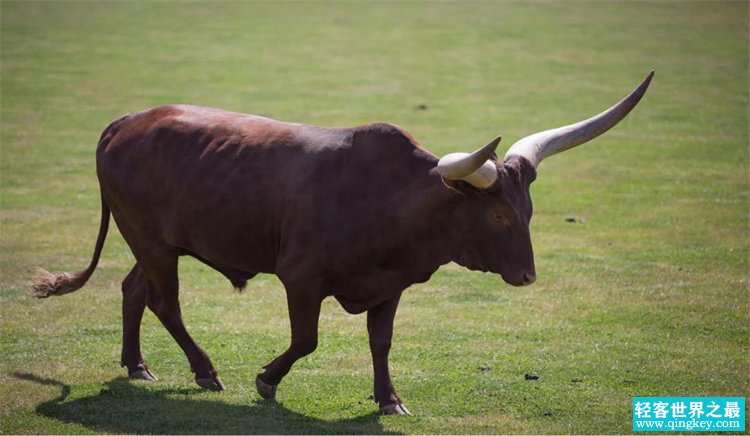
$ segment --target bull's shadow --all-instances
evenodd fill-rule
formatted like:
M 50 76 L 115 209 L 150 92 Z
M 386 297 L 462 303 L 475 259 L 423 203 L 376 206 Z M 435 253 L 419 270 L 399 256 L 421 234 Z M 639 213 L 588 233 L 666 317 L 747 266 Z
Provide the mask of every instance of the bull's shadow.
M 61 387 L 61 396 L 37 405 L 36 411 L 42 415 L 65 422 L 78 423 L 96 433 L 139 434 L 301 434 L 305 433 L 322 434 L 375 434 L 384 432 L 377 413 L 339 421 L 324 421 L 292 412 L 276 402 L 259 400 L 249 405 L 234 405 L 212 400 L 190 398 L 191 393 L 199 392 L 198 388 L 182 389 L 165 388 L 161 390 L 147 389 L 139 383 L 132 383 L 125 377 L 116 378 L 107 383 L 98 394 L 73 400 L 66 400 L 70 392 L 70 387 L 56 380 L 42 378 L 32 374 L 14 373 L 15 377 L 37 383 Z

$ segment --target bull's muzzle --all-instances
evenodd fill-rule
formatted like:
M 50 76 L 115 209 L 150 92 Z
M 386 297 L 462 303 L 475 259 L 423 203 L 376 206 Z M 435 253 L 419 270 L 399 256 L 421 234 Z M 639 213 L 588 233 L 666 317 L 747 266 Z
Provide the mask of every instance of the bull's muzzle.
M 523 281 L 522 286 L 526 286 L 532 284 L 536 281 L 536 275 L 533 273 L 524 273 L 523 276 Z
M 511 274 L 501 273 L 502 280 L 513 286 L 519 287 L 526 286 L 533 284 L 536 280 L 536 276 L 534 271 L 515 271 Z

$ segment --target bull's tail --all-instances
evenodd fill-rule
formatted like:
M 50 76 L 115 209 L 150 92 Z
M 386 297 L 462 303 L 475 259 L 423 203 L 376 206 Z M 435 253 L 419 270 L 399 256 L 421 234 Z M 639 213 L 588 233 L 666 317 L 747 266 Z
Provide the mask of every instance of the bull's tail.
M 57 296 L 73 292 L 84 286 L 93 273 L 97 266 L 101 254 L 108 230 L 110 217 L 110 209 L 103 196 L 101 198 L 101 215 L 100 228 L 91 262 L 86 269 L 73 273 L 63 273 L 55 275 L 41 268 L 38 269 L 36 278 L 32 281 L 31 285 L 34 295 L 39 298 L 46 298 L 50 296 Z

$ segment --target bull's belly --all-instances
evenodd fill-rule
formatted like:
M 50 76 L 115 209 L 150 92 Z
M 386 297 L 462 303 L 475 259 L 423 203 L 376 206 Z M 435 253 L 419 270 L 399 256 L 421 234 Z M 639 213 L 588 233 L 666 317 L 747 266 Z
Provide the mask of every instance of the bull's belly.
M 194 236 L 190 238 L 178 238 L 170 243 L 184 254 L 189 255 L 198 259 L 227 276 L 231 272 L 254 274 L 261 273 L 275 273 L 276 257 L 274 252 L 267 244 L 260 241 L 244 241 L 239 238 L 228 235 L 222 238 L 203 238 Z

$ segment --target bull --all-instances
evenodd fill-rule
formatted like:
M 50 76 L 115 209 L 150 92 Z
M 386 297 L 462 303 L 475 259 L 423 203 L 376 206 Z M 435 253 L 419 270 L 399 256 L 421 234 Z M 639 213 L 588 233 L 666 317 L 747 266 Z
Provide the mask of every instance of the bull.
M 90 265 L 82 271 L 54 275 L 42 270 L 31 286 L 39 298 L 67 294 L 81 288 L 95 271 L 105 241 L 111 215 L 137 261 L 122 283 L 123 338 L 121 360 L 131 379 L 158 380 L 142 358 L 139 338 L 142 315 L 148 306 L 181 347 L 200 387 L 217 391 L 225 388 L 207 354 L 191 337 L 183 324 L 178 296 L 178 258 L 188 254 L 221 273 L 239 290 L 257 273 L 275 273 L 285 288 L 291 328 L 291 344 L 256 376 L 256 388 L 264 399 L 274 399 L 278 385 L 297 360 L 316 350 L 319 313 L 323 299 L 332 295 L 351 315 L 365 312 L 374 372 L 374 398 L 384 414 L 409 414 L 390 379 L 388 362 L 395 313 L 403 291 L 410 285 L 427 281 L 440 266 L 452 261 L 471 270 L 495 273 L 513 287 L 533 284 L 536 274 L 529 228 L 532 211 L 529 189 L 542 159 L 596 138 L 622 120 L 642 98 L 653 78 L 653 70 L 635 90 L 609 109 L 580 123 L 535 133 L 514 143 L 500 162 L 495 153 L 500 136 L 472 153 L 452 153 L 438 160 L 403 129 L 384 122 L 351 128 L 325 128 L 195 106 L 169 105 L 123 116 L 110 124 L 101 135 L 95 156 L 101 196 L 101 223 Z

